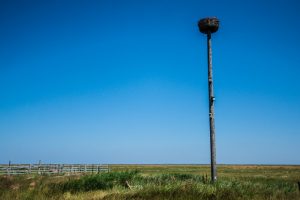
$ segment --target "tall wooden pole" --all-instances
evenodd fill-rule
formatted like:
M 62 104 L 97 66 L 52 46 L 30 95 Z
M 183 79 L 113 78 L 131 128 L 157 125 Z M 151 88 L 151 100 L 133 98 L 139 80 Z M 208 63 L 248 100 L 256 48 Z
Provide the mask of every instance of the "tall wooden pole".
M 214 112 L 214 102 L 215 100 L 213 86 L 213 82 L 212 63 L 212 57 L 211 38 L 211 33 L 208 33 L 207 36 L 207 43 L 208 63 L 208 79 L 209 99 L 209 112 L 210 132 L 210 143 L 211 163 L 211 178 L 212 182 L 215 182 L 217 179 L 216 158 L 216 154 L 215 135 L 215 131 Z
M 213 183 L 217 181 L 217 177 L 216 158 L 216 153 L 215 132 L 214 111 L 214 103 L 215 99 L 214 95 L 213 84 L 212 62 L 212 57 L 211 38 L 211 34 L 217 31 L 219 27 L 219 20 L 215 17 L 211 17 L 213 18 L 206 18 L 202 19 L 198 22 L 198 26 L 201 33 L 203 33 L 207 35 L 207 44 L 208 66 L 208 78 L 209 100 L 209 112 L 210 134 L 210 140 L 211 172 L 211 180 Z

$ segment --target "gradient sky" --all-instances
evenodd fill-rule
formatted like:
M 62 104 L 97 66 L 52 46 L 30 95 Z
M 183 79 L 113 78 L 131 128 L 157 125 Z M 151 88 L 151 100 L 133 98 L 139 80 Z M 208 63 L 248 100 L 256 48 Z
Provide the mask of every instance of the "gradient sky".
M 217 162 L 231 164 L 300 164 L 299 148 L 300 144 L 300 36 L 300 4 L 298 0 L 266 1 L 259 0 L 247 1 L 154 0 L 136 1 L 107 0 L 99 1 L 19 1 L 1 0 L 0 8 L 0 163 L 36 163 L 39 159 L 46 163 L 187 163 L 202 164 L 209 163 L 209 136 L 206 37 L 198 32 L 197 21 L 205 16 L 217 16 L 220 20 L 220 30 L 213 35 L 213 64 L 216 104 L 215 109 L 217 153 Z

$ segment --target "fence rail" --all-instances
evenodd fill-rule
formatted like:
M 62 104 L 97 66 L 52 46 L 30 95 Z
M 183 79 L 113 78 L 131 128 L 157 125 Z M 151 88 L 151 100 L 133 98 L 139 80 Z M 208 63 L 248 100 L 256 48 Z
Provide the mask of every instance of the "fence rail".
M 109 172 L 110 170 L 109 165 L 105 164 L 51 164 L 0 164 L 0 175 L 5 175 L 3 174 L 10 175 L 32 174 L 69 174 L 88 173 L 96 173 Z

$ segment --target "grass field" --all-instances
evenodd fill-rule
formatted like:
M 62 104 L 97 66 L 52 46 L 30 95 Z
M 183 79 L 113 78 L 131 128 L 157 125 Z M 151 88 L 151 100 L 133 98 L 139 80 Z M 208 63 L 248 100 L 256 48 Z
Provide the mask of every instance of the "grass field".
M 47 199 L 51 200 L 58 199 L 90 200 L 95 199 L 115 200 L 132 199 L 178 199 L 182 200 L 191 199 L 223 200 L 236 199 L 266 199 L 271 200 L 288 199 L 286 200 L 300 199 L 300 193 L 297 182 L 300 181 L 300 166 L 269 166 L 249 165 L 245 166 L 237 165 L 218 165 L 218 182 L 212 185 L 209 180 L 209 165 L 111 165 L 112 172 L 92 175 L 52 176 L 25 175 L 19 176 L 4 176 L 0 177 L 0 199 L 6 200 L 15 199 L 34 199 L 38 200 Z

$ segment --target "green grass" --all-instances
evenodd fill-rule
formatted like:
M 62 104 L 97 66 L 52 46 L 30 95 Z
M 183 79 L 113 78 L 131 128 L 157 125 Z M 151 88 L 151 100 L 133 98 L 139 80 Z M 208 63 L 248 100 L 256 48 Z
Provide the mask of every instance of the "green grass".
M 0 177 L 0 199 L 6 200 L 15 199 L 45 200 L 68 199 L 72 199 L 76 200 L 83 199 L 125 200 L 130 199 L 148 199 L 185 200 L 192 199 L 219 200 L 249 199 L 260 200 L 266 199 L 271 200 L 287 200 L 300 199 L 300 193 L 298 190 L 297 181 L 300 181 L 300 166 L 219 166 L 218 170 L 219 174 L 219 178 L 216 184 L 211 184 L 209 180 L 209 166 L 191 165 L 113 165 L 111 173 L 104 173 L 91 175 L 63 176 L 33 176 L 29 175 L 19 176 L 4 176 Z

